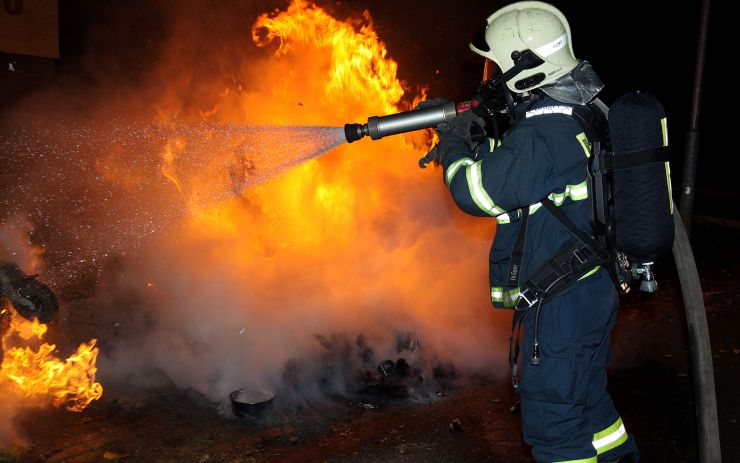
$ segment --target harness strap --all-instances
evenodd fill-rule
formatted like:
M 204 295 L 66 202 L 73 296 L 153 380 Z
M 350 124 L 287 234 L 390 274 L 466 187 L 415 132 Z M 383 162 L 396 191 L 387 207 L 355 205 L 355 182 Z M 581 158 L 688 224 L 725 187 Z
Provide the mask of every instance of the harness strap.
M 521 219 L 520 229 L 510 257 L 510 262 L 507 280 L 507 288 L 510 289 L 519 287 L 519 276 L 520 276 L 526 238 L 526 233 L 529 216 L 528 208 L 523 208 L 518 210 L 518 213 Z
M 567 215 L 547 197 L 540 202 L 575 238 L 567 243 L 530 276 L 522 286 L 516 304 L 512 322 L 512 330 L 510 338 L 509 361 L 512 371 L 512 385 L 516 391 L 518 387 L 518 358 L 520 351 L 519 341 L 522 325 L 534 308 L 535 316 L 532 350 L 529 359 L 531 364 L 535 366 L 540 364 L 539 324 L 542 307 L 549 299 L 560 293 L 597 265 L 601 265 L 609 260 L 608 253 L 590 236 L 578 228 Z M 519 246 L 523 247 L 523 236 L 525 231 L 520 230 L 515 249 Z M 523 216 L 522 228 L 526 228 L 526 222 Z M 511 263 L 509 277 L 513 278 Z
M 670 160 L 670 151 L 666 146 L 651 149 L 614 153 L 608 153 L 605 159 L 606 169 L 612 171 L 617 171 L 651 164 L 669 162 Z
M 567 116 L 576 121 L 591 142 L 599 141 L 608 139 L 608 122 L 604 111 L 596 104 L 591 103 L 583 106 L 576 105 L 572 106 L 573 110 L 571 114 Z
M 554 216 L 563 226 L 567 228 L 576 239 L 595 254 L 602 259 L 608 259 L 609 257 L 607 252 L 600 246 L 596 240 L 576 226 L 569 217 L 548 198 L 544 198 L 541 202 L 544 208 Z

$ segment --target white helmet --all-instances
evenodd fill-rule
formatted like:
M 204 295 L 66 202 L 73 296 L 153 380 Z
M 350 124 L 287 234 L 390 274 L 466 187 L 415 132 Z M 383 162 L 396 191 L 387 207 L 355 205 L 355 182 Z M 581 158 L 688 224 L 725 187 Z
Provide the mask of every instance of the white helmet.
M 472 51 L 495 62 L 501 70 L 508 87 L 514 92 L 521 93 L 549 84 L 573 70 L 580 63 L 573 55 L 570 27 L 564 15 L 552 5 L 538 1 L 521 1 L 501 8 L 489 17 L 470 45 Z

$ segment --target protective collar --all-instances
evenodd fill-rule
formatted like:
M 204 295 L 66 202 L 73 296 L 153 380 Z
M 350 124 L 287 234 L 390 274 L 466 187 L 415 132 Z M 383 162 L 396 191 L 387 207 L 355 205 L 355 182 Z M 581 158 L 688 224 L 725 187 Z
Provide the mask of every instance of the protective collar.
M 561 77 L 551 84 L 540 87 L 543 92 L 555 100 L 565 103 L 580 105 L 585 105 L 595 98 L 604 86 L 603 83 L 587 61 L 582 60 L 573 70 Z

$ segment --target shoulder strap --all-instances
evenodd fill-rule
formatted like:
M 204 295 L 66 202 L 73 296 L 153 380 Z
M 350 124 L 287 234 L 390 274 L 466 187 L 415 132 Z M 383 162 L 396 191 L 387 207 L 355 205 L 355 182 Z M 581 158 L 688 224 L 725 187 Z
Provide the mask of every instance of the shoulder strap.
M 612 152 L 609 140 L 608 117 L 608 107 L 598 99 L 584 106 L 574 106 L 570 117 L 578 122 L 584 132 L 592 143 L 599 141 L 601 147 L 606 149 L 598 167 L 605 172 L 612 172 L 657 163 L 670 162 L 670 152 L 666 146 L 651 149 L 619 152 Z
M 593 102 L 583 106 L 573 106 L 573 110 L 570 117 L 576 121 L 592 143 L 600 140 L 602 147 L 606 147 L 604 144 L 609 137 L 607 113 L 598 105 Z M 605 107 L 601 102 L 599 103 Z

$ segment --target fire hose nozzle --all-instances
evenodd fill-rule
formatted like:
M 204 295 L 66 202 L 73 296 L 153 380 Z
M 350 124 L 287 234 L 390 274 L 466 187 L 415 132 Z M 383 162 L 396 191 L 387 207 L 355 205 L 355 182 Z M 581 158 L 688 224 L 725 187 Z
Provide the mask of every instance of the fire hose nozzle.
M 366 134 L 367 128 L 367 124 L 364 125 L 364 130 L 363 129 L 363 125 L 361 124 L 354 123 L 354 124 L 349 123 L 344 125 L 345 136 L 348 143 L 352 143 L 353 142 L 362 139 Z
M 419 109 L 383 116 L 375 116 L 368 118 L 367 124 L 345 124 L 344 129 L 347 142 L 351 143 L 367 136 L 375 141 L 386 136 L 398 134 L 435 127 L 439 124 L 452 121 L 460 114 L 471 108 L 471 103 L 467 101 L 458 103 L 449 102 L 442 105 Z

